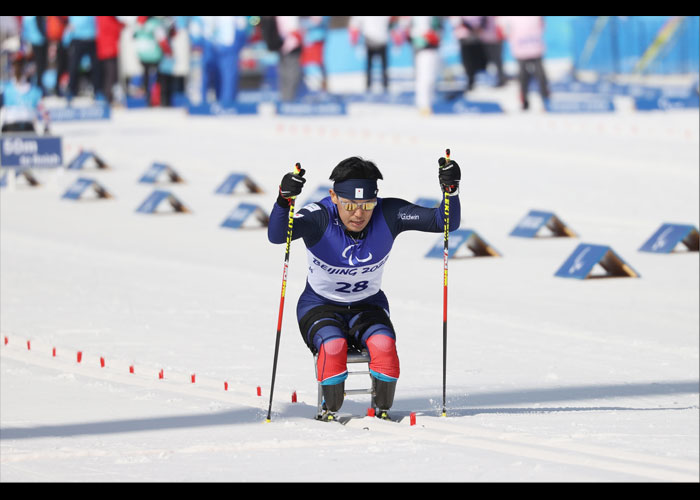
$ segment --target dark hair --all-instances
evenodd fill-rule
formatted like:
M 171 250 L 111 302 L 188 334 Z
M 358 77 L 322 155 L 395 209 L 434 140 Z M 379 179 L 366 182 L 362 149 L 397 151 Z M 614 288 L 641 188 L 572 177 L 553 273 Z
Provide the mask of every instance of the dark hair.
M 333 170 L 329 178 L 331 181 L 340 182 L 349 179 L 366 179 L 373 180 L 384 179 L 377 166 L 371 161 L 365 160 L 360 157 L 349 157 L 339 163 Z

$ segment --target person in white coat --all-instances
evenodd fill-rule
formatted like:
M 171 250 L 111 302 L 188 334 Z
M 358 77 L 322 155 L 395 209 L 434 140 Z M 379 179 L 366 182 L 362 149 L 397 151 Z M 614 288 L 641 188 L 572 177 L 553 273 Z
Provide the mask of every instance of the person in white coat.
M 416 105 L 421 114 L 427 115 L 432 113 L 432 105 L 435 99 L 436 86 L 440 67 L 440 61 L 439 50 L 442 21 L 441 16 L 411 16 L 401 18 L 400 25 L 409 35 L 414 51 L 414 58 Z
M 372 79 L 371 72 L 373 61 L 378 57 L 381 65 L 382 85 L 384 92 L 388 91 L 389 82 L 388 73 L 388 48 L 392 16 L 352 16 L 349 22 L 349 32 L 352 45 L 357 45 L 361 36 L 364 41 L 366 49 L 366 88 L 368 92 L 371 90 Z

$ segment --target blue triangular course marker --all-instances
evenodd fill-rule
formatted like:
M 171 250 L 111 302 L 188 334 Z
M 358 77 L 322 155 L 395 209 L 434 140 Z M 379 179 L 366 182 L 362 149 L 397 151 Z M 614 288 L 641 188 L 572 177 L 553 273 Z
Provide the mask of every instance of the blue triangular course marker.
M 263 191 L 246 173 L 231 173 L 215 191 L 216 194 L 233 194 L 236 188 L 243 183 L 250 193 L 262 193 Z
M 107 164 L 99 157 L 95 153 L 91 151 L 82 151 L 67 165 L 66 169 L 77 170 L 82 169 L 90 159 L 94 160 L 94 164 L 97 168 L 101 169 L 105 169 L 109 168 Z
M 331 185 L 321 185 L 307 198 L 303 204 L 296 203 L 297 208 L 301 208 L 311 203 L 317 202 L 326 197 L 329 196 L 329 189 L 333 189 Z
M 155 213 L 159 204 L 165 200 L 167 200 L 174 210 L 176 212 L 187 213 L 191 211 L 188 208 L 170 192 L 161 190 L 154 190 L 137 209 L 136 212 L 145 213 Z
M 699 251 L 699 242 L 700 238 L 698 230 L 695 226 L 689 225 L 664 223 L 644 244 L 638 251 L 657 253 L 672 253 L 681 242 L 688 248 L 688 251 Z
M 525 217 L 521 219 L 516 227 L 511 231 L 510 236 L 530 238 L 540 237 L 543 228 L 547 228 L 551 232 L 551 236 L 564 237 L 575 237 L 578 235 L 562 222 L 554 213 L 545 211 L 531 210 Z
M 83 178 L 78 178 L 68 189 L 63 195 L 61 199 L 79 200 L 85 192 L 91 189 L 95 192 L 98 198 L 112 198 L 112 195 L 102 186 L 93 179 Z
M 257 223 L 254 227 L 267 227 L 269 223 L 269 215 L 257 205 L 246 203 L 241 203 L 232 211 L 228 215 L 226 219 L 222 222 L 221 227 L 239 229 L 250 226 L 249 220 L 254 216 Z
M 165 174 L 168 178 L 170 182 L 177 183 L 184 182 L 182 178 L 173 168 L 166 164 L 154 162 L 138 181 L 141 183 L 151 183 L 151 184 L 159 182 L 158 178 Z
M 477 257 L 483 256 L 500 257 L 501 254 L 473 230 L 469 229 L 464 229 L 449 232 L 449 242 L 448 257 L 462 257 L 457 254 L 461 252 L 465 247 L 473 252 L 472 256 Z M 426 255 L 427 258 L 443 258 L 444 254 L 444 239 L 439 239 Z
M 420 197 L 414 203 L 417 205 L 430 208 L 435 208 L 439 207 L 442 201 L 439 199 Z
M 16 180 L 17 177 L 23 177 L 27 182 L 31 186 L 39 186 L 40 182 L 36 179 L 29 169 L 3 169 L 4 173 L 0 177 L 0 187 L 8 187 L 9 183 L 10 175 L 14 175 Z
M 603 277 L 640 277 L 639 273 L 632 268 L 622 259 L 608 246 L 585 244 L 580 244 L 554 275 L 563 278 L 585 279 Z M 598 263 L 608 274 L 596 275 L 592 274 L 592 270 Z

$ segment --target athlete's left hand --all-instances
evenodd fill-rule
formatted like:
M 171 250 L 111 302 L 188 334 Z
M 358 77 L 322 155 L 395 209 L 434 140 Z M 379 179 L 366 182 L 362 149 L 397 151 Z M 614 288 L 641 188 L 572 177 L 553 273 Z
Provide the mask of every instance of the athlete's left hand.
M 458 194 L 460 179 L 461 181 L 461 171 L 459 165 L 454 161 L 442 157 L 438 160 L 439 168 L 439 173 L 438 171 L 440 185 L 443 191 L 451 195 Z

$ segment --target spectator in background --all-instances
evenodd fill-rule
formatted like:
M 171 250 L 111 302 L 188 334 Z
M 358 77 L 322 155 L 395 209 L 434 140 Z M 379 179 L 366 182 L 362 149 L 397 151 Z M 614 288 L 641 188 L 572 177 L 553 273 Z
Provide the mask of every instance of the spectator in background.
M 356 46 L 361 35 L 363 38 L 367 53 L 366 74 L 366 88 L 369 93 L 372 81 L 371 72 L 374 59 L 378 57 L 380 59 L 382 79 L 382 85 L 384 92 L 388 92 L 388 47 L 392 16 L 352 16 L 349 22 L 349 32 L 352 44 Z
M 43 79 L 44 73 L 47 67 L 47 57 L 46 16 L 22 16 L 22 40 L 31 46 L 31 56 L 35 66 L 36 85 L 44 92 Z M 26 67 L 26 60 L 24 63 Z
M 278 73 L 280 96 L 282 101 L 291 101 L 296 98 L 303 79 L 303 73 L 301 63 L 301 53 L 303 36 L 299 16 L 261 16 L 261 31 L 268 50 L 277 52 L 279 56 Z
M 487 66 L 490 62 L 495 66 L 496 70 L 497 81 L 496 86 L 500 87 L 506 84 L 506 79 L 503 67 L 503 59 L 502 55 L 503 43 L 503 36 L 501 31 L 497 25 L 497 16 L 484 16 L 485 20 L 484 27 L 481 33 L 481 40 L 483 42 Z
M 160 96 L 160 85 L 158 81 L 159 69 L 159 65 L 164 55 L 173 53 L 168 43 L 166 31 L 162 16 L 139 16 L 134 34 L 136 45 L 136 51 L 143 67 L 143 85 L 148 105 L 158 105 L 161 103 Z M 151 82 L 151 75 L 154 79 L 153 85 Z M 151 92 L 155 88 L 159 92 Z
M 163 107 L 170 107 L 172 104 L 172 99 L 174 92 L 174 76 L 175 56 L 172 47 L 172 42 L 175 36 L 176 30 L 174 19 L 170 16 L 163 16 L 161 19 L 169 51 L 164 50 L 163 55 L 158 64 L 157 73 L 157 87 L 158 91 L 157 104 Z
M 4 84 L 0 108 L 0 128 L 2 132 L 25 132 L 36 133 L 38 121 L 41 116 L 41 104 L 42 94 L 41 89 L 30 81 L 27 71 L 27 61 L 21 52 L 16 52 L 12 57 L 12 79 Z M 44 132 L 48 133 L 48 123 L 45 122 Z
M 544 33 L 544 20 L 542 16 L 505 16 L 498 19 L 498 25 L 505 35 L 513 55 L 518 62 L 521 104 L 523 110 L 529 109 L 528 89 L 532 76 L 536 78 L 543 101 L 547 102 L 549 98 L 548 82 L 543 64 L 543 57 L 545 52 Z
M 453 27 L 455 36 L 459 42 L 462 63 L 465 70 L 467 82 L 465 92 L 471 91 L 474 87 L 476 74 L 486 68 L 486 55 L 483 41 L 482 40 L 482 33 L 486 25 L 486 16 L 451 16 L 450 21 Z
M 63 95 L 62 88 L 66 88 L 68 81 L 68 48 L 63 40 L 64 34 L 68 21 L 68 16 L 46 16 L 46 34 L 48 42 L 48 54 L 47 58 L 49 67 L 53 64 L 56 73 L 56 77 L 51 90 L 52 94 Z
M 283 44 L 280 50 L 280 56 L 279 73 L 281 97 L 283 101 L 292 101 L 297 97 L 303 78 L 303 72 L 301 64 L 301 51 L 303 36 L 298 16 L 277 16 L 277 26 L 283 41 Z
M 115 16 L 96 16 L 97 33 L 96 36 L 96 48 L 97 56 L 100 65 L 102 81 L 101 89 L 108 103 L 112 105 L 114 98 L 113 90 L 118 81 L 118 66 L 119 40 L 124 24 Z
M 69 69 L 70 81 L 69 86 L 71 98 L 78 95 L 80 87 L 79 87 L 83 58 L 88 57 L 90 61 L 90 69 L 91 81 L 95 96 L 101 89 L 101 81 L 99 64 L 97 59 L 96 46 L 96 20 L 95 16 L 68 16 L 68 25 L 64 37 L 67 36 L 70 41 L 69 48 Z
M 248 27 L 247 16 L 202 16 L 204 45 L 203 56 L 202 90 L 203 94 L 202 98 L 203 102 L 207 102 L 207 94 L 210 88 L 214 88 L 217 101 L 226 106 L 236 101 L 239 87 L 239 58 L 241 49 L 245 46 L 248 35 Z
M 301 16 L 301 24 L 304 38 L 301 59 L 301 63 L 302 67 L 308 65 L 315 65 L 319 67 L 321 74 L 321 90 L 325 92 L 327 89 L 327 73 L 324 58 L 324 47 L 330 23 L 330 16 Z
M 173 69 L 172 73 L 173 83 L 173 94 L 185 94 L 186 79 L 190 72 L 191 48 L 189 26 L 192 16 L 174 16 L 174 27 L 175 33 L 171 39 L 171 43 L 173 54 Z
M 407 26 L 414 53 L 416 104 L 421 114 L 427 115 L 432 113 L 432 105 L 434 101 L 437 81 L 440 64 L 439 50 L 442 20 L 439 16 L 412 16 L 408 18 L 402 18 L 401 22 Z

